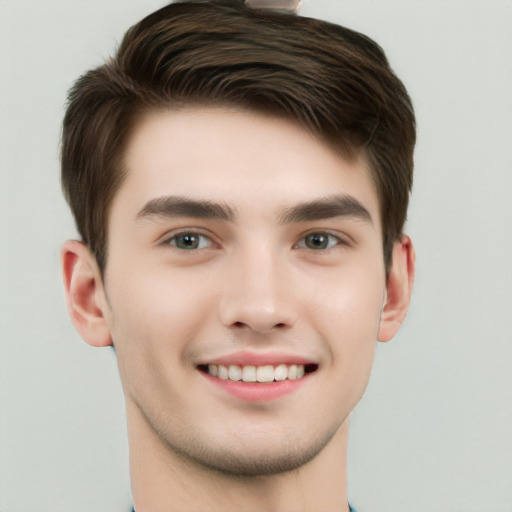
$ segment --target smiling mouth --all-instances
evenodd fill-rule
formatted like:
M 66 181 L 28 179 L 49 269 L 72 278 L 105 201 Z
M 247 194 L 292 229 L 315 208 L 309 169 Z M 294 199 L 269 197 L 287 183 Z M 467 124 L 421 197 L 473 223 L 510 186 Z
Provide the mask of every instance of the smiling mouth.
M 308 364 L 304 365 L 300 364 L 260 365 L 262 366 L 248 365 L 241 366 L 239 365 L 223 365 L 212 364 L 208 365 L 199 365 L 197 369 L 211 376 L 221 380 L 250 383 L 269 383 L 290 380 L 297 380 L 302 378 L 306 375 L 315 372 L 318 368 L 318 364 Z

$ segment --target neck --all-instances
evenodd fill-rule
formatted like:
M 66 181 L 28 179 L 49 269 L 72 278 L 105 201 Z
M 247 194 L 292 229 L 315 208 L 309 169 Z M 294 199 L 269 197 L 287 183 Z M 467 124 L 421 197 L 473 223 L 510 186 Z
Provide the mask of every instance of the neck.
M 238 512 L 246 510 L 264 510 L 268 512 L 299 511 L 310 512 L 348 512 L 346 488 L 346 471 L 348 420 L 341 426 L 321 452 L 311 460 L 295 470 L 268 476 L 246 477 L 234 476 L 203 466 L 180 455 L 168 448 L 142 417 L 138 408 L 127 406 L 130 453 L 130 469 L 134 502 L 137 512 L 175 512 L 215 510 L 226 512 Z

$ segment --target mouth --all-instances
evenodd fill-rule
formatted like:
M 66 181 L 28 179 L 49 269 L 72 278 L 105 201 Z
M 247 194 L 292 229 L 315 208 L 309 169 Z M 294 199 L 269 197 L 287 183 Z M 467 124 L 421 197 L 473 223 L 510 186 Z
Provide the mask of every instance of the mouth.
M 229 365 L 215 364 L 202 364 L 197 366 L 198 370 L 216 379 L 235 382 L 253 384 L 257 383 L 262 384 L 267 384 L 285 381 L 294 381 L 302 379 L 309 374 L 314 373 L 318 368 L 318 364 L 289 364 L 267 365 L 239 365 L 233 364 Z

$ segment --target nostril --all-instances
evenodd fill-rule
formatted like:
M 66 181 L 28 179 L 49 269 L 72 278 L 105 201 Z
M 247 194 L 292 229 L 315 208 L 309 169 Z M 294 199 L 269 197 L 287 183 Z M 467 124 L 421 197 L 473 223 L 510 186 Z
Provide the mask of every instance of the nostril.
M 237 321 L 232 324 L 232 326 L 238 328 L 244 328 L 248 326 L 249 325 L 241 321 Z M 274 329 L 279 328 L 277 329 L 282 329 L 286 327 L 286 323 L 281 322 L 271 326 L 270 330 L 271 329 Z

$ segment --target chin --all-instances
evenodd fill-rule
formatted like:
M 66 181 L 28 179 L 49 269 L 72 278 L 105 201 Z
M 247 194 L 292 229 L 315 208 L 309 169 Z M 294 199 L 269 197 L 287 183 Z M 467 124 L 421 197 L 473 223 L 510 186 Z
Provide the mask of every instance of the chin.
M 233 477 L 265 477 L 293 471 L 308 463 L 318 455 L 330 441 L 334 435 L 335 431 L 313 440 L 309 439 L 309 444 L 305 444 L 304 438 L 292 441 L 288 438 L 278 443 L 273 442 L 271 446 L 263 446 L 259 443 L 250 442 L 250 447 L 240 445 L 236 448 L 236 440 L 233 439 L 229 446 L 217 447 L 208 446 L 204 443 L 187 443 L 187 447 L 177 446 L 172 442 L 166 441 L 168 447 L 181 458 L 188 462 L 219 473 Z

